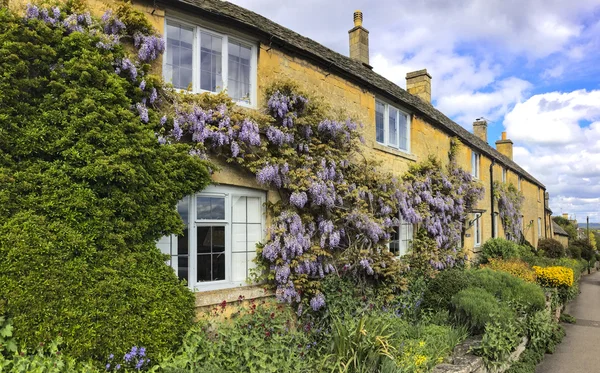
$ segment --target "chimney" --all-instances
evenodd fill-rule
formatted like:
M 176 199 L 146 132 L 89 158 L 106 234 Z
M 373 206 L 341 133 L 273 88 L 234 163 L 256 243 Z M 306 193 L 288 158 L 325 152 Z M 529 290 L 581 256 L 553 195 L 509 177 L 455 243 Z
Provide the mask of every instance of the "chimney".
M 509 139 L 506 138 L 506 132 L 502 132 L 502 139 L 497 141 L 496 142 L 496 150 L 510 159 L 512 160 L 513 158 L 513 142 Z
M 406 87 L 408 92 L 416 96 L 429 103 L 431 103 L 431 81 L 432 77 L 428 73 L 426 69 L 421 70 L 407 73 L 406 78 Z
M 473 132 L 476 136 L 482 140 L 487 143 L 487 121 L 483 118 L 479 118 L 474 122 L 473 123 Z
M 369 36 L 368 38 L 369 31 L 362 26 L 363 16 L 361 11 L 358 10 L 354 12 L 354 27 L 348 31 L 349 35 L 350 58 L 357 60 L 369 67 Z
M 562 216 L 564 219 L 569 220 L 569 214 L 567 213 L 563 213 Z

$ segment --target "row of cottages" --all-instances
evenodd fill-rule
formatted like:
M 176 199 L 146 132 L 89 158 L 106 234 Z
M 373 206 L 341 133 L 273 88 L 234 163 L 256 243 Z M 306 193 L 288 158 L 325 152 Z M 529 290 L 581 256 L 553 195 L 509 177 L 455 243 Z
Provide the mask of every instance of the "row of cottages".
M 513 142 L 503 133 L 502 139 L 495 142 L 495 148 L 488 143 L 486 120 L 475 121 L 472 134 L 431 105 L 431 75 L 425 70 L 407 73 L 405 90 L 374 72 L 369 64 L 369 32 L 362 26 L 362 12 L 354 12 L 354 25 L 349 31 L 350 57 L 339 54 L 262 16 L 231 3 L 217 0 L 145 1 L 136 0 L 134 6 L 143 11 L 154 26 L 166 39 L 166 50 L 160 68 L 165 79 L 181 90 L 191 86 L 194 92 L 216 92 L 225 88 L 230 96 L 240 104 L 252 108 L 261 108 L 265 103 L 264 88 L 277 79 L 289 78 L 329 99 L 334 108 L 341 108 L 362 122 L 367 156 L 381 161 L 386 170 L 400 176 L 411 166 L 433 154 L 447 164 L 451 138 L 458 137 L 462 143 L 457 159 L 462 168 L 470 171 L 485 187 L 485 196 L 471 215 L 471 221 L 464 238 L 464 246 L 472 256 L 476 255 L 485 241 L 493 237 L 505 237 L 498 216 L 498 207 L 492 203 L 492 183 L 496 181 L 514 184 L 524 194 L 523 215 L 523 235 L 536 247 L 539 238 L 552 237 L 553 233 L 547 194 L 544 185 L 513 161 Z M 224 300 L 235 300 L 240 295 L 250 298 L 259 296 L 264 292 L 260 287 L 247 285 L 246 281 L 255 256 L 255 243 L 263 239 L 267 222 L 264 204 L 266 200 L 276 200 L 276 193 L 262 187 L 253 179 L 224 164 L 221 171 L 214 175 L 215 184 L 195 196 L 186 197 L 177 207 L 188 227 L 184 237 L 165 237 L 157 244 L 161 250 L 172 257 L 170 263 L 180 278 L 185 279 L 198 294 L 198 306 L 214 304 Z M 413 232 L 411 224 L 401 224 L 397 229 L 396 245 L 398 254 L 402 255 L 409 247 Z M 104 12 L 107 3 L 100 0 L 87 0 L 98 15 Z

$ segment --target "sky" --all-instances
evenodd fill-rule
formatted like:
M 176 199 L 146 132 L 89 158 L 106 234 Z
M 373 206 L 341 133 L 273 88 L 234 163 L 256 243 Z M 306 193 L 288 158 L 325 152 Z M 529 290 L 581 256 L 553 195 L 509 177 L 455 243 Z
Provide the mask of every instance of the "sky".
M 426 68 L 432 76 L 432 104 L 468 130 L 472 130 L 472 121 L 482 116 L 488 120 L 488 142 L 493 145 L 504 130 L 514 143 L 514 160 L 544 184 L 551 195 L 550 206 L 555 215 L 567 213 L 582 223 L 588 215 L 592 223 L 600 221 L 600 0 L 306 0 L 302 1 L 278 0 L 229 0 L 348 56 L 348 30 L 353 27 L 353 11 L 363 11 L 363 26 L 369 30 L 370 62 L 375 71 L 404 88 L 406 72 Z

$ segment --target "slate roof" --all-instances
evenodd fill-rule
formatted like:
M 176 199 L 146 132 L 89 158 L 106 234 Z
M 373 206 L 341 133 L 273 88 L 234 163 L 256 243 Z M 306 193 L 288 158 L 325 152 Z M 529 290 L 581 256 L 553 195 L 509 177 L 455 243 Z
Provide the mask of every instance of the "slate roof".
M 219 0 L 177 0 L 173 1 L 157 0 L 159 4 L 177 7 L 192 14 L 197 14 L 210 20 L 224 24 L 236 29 L 259 37 L 265 45 L 271 45 L 281 50 L 299 55 L 331 72 L 355 82 L 360 86 L 367 88 L 374 93 L 384 96 L 388 100 L 399 104 L 427 119 L 431 123 L 450 135 L 458 137 L 463 143 L 510 169 L 531 182 L 545 189 L 545 186 L 517 164 L 449 118 L 430 104 L 411 94 L 375 72 L 360 62 L 338 53 L 314 41 L 280 25 L 256 13 L 228 2 Z
M 559 225 L 556 222 L 552 221 L 552 223 L 554 234 L 560 235 L 563 236 L 569 236 L 567 232 Z

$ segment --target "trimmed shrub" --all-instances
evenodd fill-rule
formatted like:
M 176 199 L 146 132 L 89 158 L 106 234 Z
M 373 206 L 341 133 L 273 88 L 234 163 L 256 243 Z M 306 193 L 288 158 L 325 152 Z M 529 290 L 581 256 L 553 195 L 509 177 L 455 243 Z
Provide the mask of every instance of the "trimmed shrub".
M 543 238 L 538 241 L 538 250 L 543 252 L 546 257 L 553 258 L 560 258 L 565 256 L 565 249 L 562 244 L 558 241 L 554 239 L 550 238 Z
M 509 259 L 513 258 L 517 258 L 519 255 L 519 247 L 516 243 L 500 238 L 494 238 L 487 241 L 483 244 L 481 253 L 480 262 L 483 264 L 487 263 L 491 258 Z
M 450 310 L 451 302 L 453 296 L 462 290 L 466 289 L 470 284 L 470 280 L 469 271 L 458 269 L 451 269 L 437 273 L 435 278 L 431 279 L 428 283 L 423 296 L 423 308 Z
M 522 308 L 527 313 L 545 308 L 545 296 L 541 287 L 534 283 L 530 283 L 520 279 L 505 272 L 495 271 L 488 269 L 481 269 L 472 272 L 472 285 L 480 287 L 494 295 L 500 300 Z
M 147 122 L 132 107 L 142 99 L 141 80 L 146 79 L 146 93 L 153 87 L 153 79 L 147 75 L 148 66 L 140 66 L 134 79 L 127 73 L 116 74 L 113 62 L 126 57 L 123 46 L 117 44 L 110 49 L 97 48 L 102 36 L 85 32 L 67 32 L 36 19 L 26 20 L 0 8 L 0 155 L 0 313 L 12 318 L 15 328 L 14 336 L 19 345 L 36 346 L 62 335 L 65 343 L 64 353 L 78 359 L 103 361 L 109 353 L 121 356 L 135 345 L 144 346 L 152 357 L 173 351 L 194 320 L 194 297 L 168 266 L 155 243 L 162 235 L 181 232 L 183 225 L 174 207 L 181 198 L 204 188 L 211 181 L 206 162 L 189 155 L 189 146 L 182 144 L 159 144 L 154 131 L 160 127 L 160 115 L 149 105 Z
M 494 295 L 482 288 L 476 287 L 470 287 L 461 291 L 454 296 L 451 301 L 454 308 L 458 321 L 466 325 L 475 333 L 483 332 L 487 323 L 497 320 L 502 323 L 506 323 L 516 318 L 515 312 L 507 305 L 499 301 Z
M 481 265 L 481 268 L 488 268 L 492 270 L 505 272 L 510 274 L 523 280 L 528 282 L 535 283 L 536 279 L 535 271 L 525 262 L 520 259 L 511 259 L 507 260 L 497 259 L 491 258 L 488 263 L 489 264 Z

